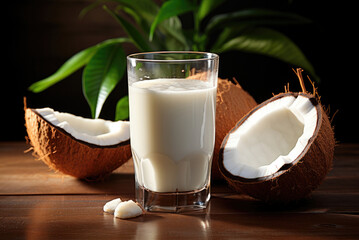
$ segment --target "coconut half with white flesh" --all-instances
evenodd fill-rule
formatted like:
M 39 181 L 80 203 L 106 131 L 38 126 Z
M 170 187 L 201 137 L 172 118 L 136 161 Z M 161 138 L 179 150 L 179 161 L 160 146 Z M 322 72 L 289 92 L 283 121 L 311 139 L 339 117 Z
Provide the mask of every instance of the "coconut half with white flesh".
M 334 134 L 329 120 L 321 105 L 313 95 L 306 93 L 293 93 L 289 92 L 277 95 L 257 106 L 241 119 L 227 135 L 221 145 L 219 168 L 226 180 L 238 191 L 262 200 L 272 202 L 278 201 L 287 202 L 300 199 L 309 195 L 322 181 L 331 168 L 335 145 Z
M 120 121 L 114 122 L 101 119 L 90 119 L 84 118 L 67 113 L 57 112 L 50 108 L 35 109 L 25 108 L 25 118 L 28 137 L 36 155 L 52 169 L 82 179 L 98 179 L 110 173 L 124 163 L 131 157 L 130 144 L 129 140 L 130 136 L 128 121 Z

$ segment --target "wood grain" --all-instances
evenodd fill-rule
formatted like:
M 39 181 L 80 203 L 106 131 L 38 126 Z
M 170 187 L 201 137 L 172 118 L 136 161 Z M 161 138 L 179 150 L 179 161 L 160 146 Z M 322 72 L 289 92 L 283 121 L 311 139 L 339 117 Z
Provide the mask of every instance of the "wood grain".
M 208 210 L 181 214 L 157 213 L 147 213 L 143 216 L 128 220 L 121 220 L 101 211 L 104 203 L 114 198 L 134 199 L 134 182 L 133 167 L 131 161 L 118 169 L 103 182 L 86 182 L 51 171 L 40 161 L 35 160 L 31 153 L 23 153 L 29 147 L 23 143 L 0 143 L 0 239 L 175 239 L 359 239 L 359 144 L 337 146 L 333 168 L 321 186 L 308 198 L 295 205 L 281 206 L 270 206 L 244 195 L 233 192 L 223 180 L 212 183 L 212 197 Z

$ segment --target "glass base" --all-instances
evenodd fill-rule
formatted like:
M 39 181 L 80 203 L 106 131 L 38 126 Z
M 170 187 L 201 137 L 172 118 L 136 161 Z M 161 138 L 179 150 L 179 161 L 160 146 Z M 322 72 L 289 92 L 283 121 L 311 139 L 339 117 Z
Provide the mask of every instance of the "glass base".
M 175 213 L 192 211 L 197 210 L 204 210 L 207 206 L 210 199 L 210 187 L 209 185 L 202 189 L 194 191 L 184 192 L 164 193 L 158 192 L 154 192 L 142 187 L 137 185 L 136 188 L 136 200 L 145 210 L 155 212 L 171 212 Z

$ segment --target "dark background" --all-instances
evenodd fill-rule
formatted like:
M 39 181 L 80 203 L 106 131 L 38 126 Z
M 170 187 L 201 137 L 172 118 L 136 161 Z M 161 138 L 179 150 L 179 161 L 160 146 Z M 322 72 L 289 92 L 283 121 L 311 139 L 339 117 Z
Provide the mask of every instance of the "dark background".
M 82 94 L 81 85 L 82 70 L 41 93 L 35 94 L 26 90 L 29 85 L 52 74 L 70 57 L 79 51 L 109 38 L 124 36 L 122 29 L 109 15 L 100 8 L 93 10 L 82 19 L 78 17 L 81 10 L 93 1 L 86 0 L 19 0 L 6 3 L 2 13 L 3 32 L 2 37 L 3 47 L 2 64 L 3 72 L 0 97 L 2 105 L 1 120 L 3 130 L 0 134 L 0 140 L 11 141 L 24 140 L 26 133 L 24 125 L 23 96 L 27 97 L 28 106 L 35 108 L 47 107 L 85 117 L 90 117 L 90 110 Z M 336 1 L 294 1 L 257 0 L 239 1 L 229 0 L 224 5 L 216 9 L 215 13 L 258 7 L 287 11 L 299 14 L 313 20 L 312 24 L 276 27 L 288 36 L 300 47 L 311 62 L 322 81 L 316 84 L 323 104 L 330 109 L 330 117 L 338 111 L 332 120 L 338 142 L 359 142 L 357 120 L 358 116 L 357 57 L 357 33 L 358 28 L 355 10 L 356 6 Z M 237 52 L 220 54 L 220 78 L 230 78 L 235 77 L 240 83 L 259 103 L 271 97 L 273 93 L 284 92 L 284 85 L 289 82 L 291 91 L 300 91 L 299 83 L 290 65 L 268 57 Z M 116 101 L 127 92 L 126 78 L 124 78 L 105 103 L 100 117 L 113 120 Z M 127 53 L 136 52 L 136 48 L 127 44 L 125 48 Z M 184 19 L 187 25 L 190 20 Z M 309 84 L 306 89 L 312 90 Z

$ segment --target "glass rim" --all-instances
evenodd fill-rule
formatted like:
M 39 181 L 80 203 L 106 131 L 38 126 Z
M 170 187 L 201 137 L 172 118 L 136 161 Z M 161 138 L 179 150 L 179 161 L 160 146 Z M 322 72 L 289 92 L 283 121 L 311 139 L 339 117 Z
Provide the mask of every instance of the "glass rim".
M 134 53 L 127 56 L 127 60 L 132 59 L 141 62 L 168 62 L 166 63 L 173 62 L 187 62 L 200 61 L 217 60 L 220 58 L 217 54 L 209 52 L 193 51 L 155 51 L 153 52 L 144 52 Z M 141 56 L 150 55 L 154 55 L 155 54 L 159 55 L 161 54 L 165 55 L 174 54 L 194 54 L 203 55 L 203 58 L 199 58 L 179 59 L 154 59 L 138 58 Z

